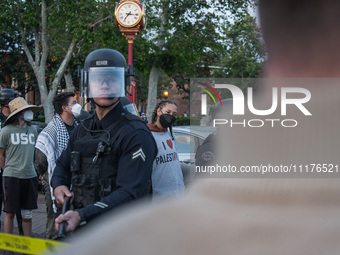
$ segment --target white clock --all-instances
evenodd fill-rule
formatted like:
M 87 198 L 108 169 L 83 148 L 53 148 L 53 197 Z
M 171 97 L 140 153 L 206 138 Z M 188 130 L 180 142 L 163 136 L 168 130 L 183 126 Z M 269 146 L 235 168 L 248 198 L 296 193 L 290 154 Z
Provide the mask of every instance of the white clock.
M 129 2 L 124 2 L 118 6 L 115 13 L 118 23 L 124 27 L 133 27 L 137 25 L 140 21 L 142 19 L 143 15 L 142 11 L 140 7 L 137 3 L 131 2 L 127 1 Z

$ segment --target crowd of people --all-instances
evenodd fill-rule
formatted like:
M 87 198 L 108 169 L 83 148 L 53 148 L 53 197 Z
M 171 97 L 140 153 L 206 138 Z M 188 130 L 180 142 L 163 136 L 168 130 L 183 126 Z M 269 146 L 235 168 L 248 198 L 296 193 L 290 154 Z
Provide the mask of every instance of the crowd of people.
M 88 82 L 81 85 L 88 88 L 88 95 L 95 110 L 90 116 L 82 117 L 82 108 L 78 103 L 73 92 L 63 92 L 56 95 L 53 100 L 54 112 L 53 118 L 39 134 L 31 124 L 34 114 L 40 111 L 41 107 L 30 105 L 12 90 L 5 89 L 0 92 L 11 92 L 2 105 L 4 125 L 0 132 L 0 164 L 4 180 L 3 197 L 5 217 L 4 232 L 12 234 L 14 215 L 22 215 L 23 235 L 31 236 L 33 210 L 37 208 L 38 175 L 42 182 L 42 190 L 45 197 L 47 217 L 46 239 L 60 239 L 58 232 L 61 224 L 65 224 L 66 233 L 72 232 L 81 226 L 89 223 L 96 217 L 130 202 L 142 198 L 156 198 L 161 199 L 182 193 L 184 189 L 183 178 L 174 139 L 171 128 L 177 116 L 177 105 L 172 101 L 163 101 L 155 108 L 152 125 L 147 126 L 143 118 L 139 117 L 131 103 L 125 96 L 126 73 L 127 66 L 123 55 L 117 51 L 109 49 L 98 49 L 89 54 L 85 61 L 85 70 L 88 76 Z M 72 201 L 66 213 L 62 214 L 62 207 L 68 198 Z M 171 155 L 171 161 L 163 162 L 164 155 Z
M 29 124 L 39 107 L 27 104 L 23 98 L 18 97 L 8 102 L 9 114 L 0 133 L 0 165 L 3 170 L 5 225 L 5 233 L 12 233 L 14 215 L 21 211 L 24 235 L 30 235 L 32 212 L 36 207 L 36 189 L 37 177 L 33 162 L 41 174 L 48 173 L 47 181 L 51 189 L 46 188 L 44 196 L 49 196 L 50 220 L 55 222 L 55 230 L 51 226 L 48 238 L 54 238 L 58 230 L 64 228 L 67 233 L 76 231 L 69 247 L 55 252 L 57 254 L 229 254 L 338 254 L 340 247 L 337 236 L 340 225 L 338 218 L 340 183 L 338 178 L 242 178 L 203 179 L 195 183 L 190 191 L 173 199 L 164 198 L 184 193 L 184 185 L 174 139 L 171 128 L 177 116 L 177 105 L 171 100 L 160 102 L 155 108 L 150 125 L 146 125 L 142 119 L 125 109 L 120 99 L 125 96 L 125 86 L 129 73 L 124 57 L 119 52 L 109 49 L 100 49 L 92 52 L 86 57 L 84 69 L 87 79 L 83 80 L 82 86 L 87 88 L 87 96 L 95 107 L 94 113 L 85 119 L 75 122 L 80 109 L 70 93 L 57 95 L 54 102 L 56 115 L 39 137 Z M 340 107 L 338 82 L 340 59 L 337 55 L 340 37 L 337 31 L 340 20 L 337 9 L 340 3 L 332 0 L 317 1 L 313 0 L 258 0 L 261 24 L 268 54 L 268 60 L 263 72 L 267 79 L 257 99 L 262 100 L 264 95 L 271 95 L 273 78 L 281 78 L 275 84 L 275 88 L 293 87 L 301 83 L 317 96 L 308 106 L 314 116 L 307 118 L 299 113 L 293 115 L 301 125 L 293 130 L 282 127 L 274 128 L 239 128 L 222 130 L 215 140 L 217 151 L 217 161 L 226 165 L 231 163 L 236 166 L 265 163 L 275 165 L 282 163 L 295 164 L 325 163 L 338 165 L 339 125 L 338 111 Z M 63 214 L 53 214 L 68 201 L 72 201 L 70 209 Z M 165 199 L 161 202 L 150 202 L 147 198 L 152 196 L 156 200 Z M 126 205 L 144 198 L 144 202 Z M 290 78 L 309 78 L 302 81 Z M 89 226 L 98 218 L 97 224 Z M 320 80 L 315 78 L 333 78 Z
M 112 220 L 103 220 L 86 233 L 74 238 L 71 246 L 53 254 L 113 254 L 292 254 L 338 254 L 340 247 L 337 237 L 340 223 L 338 215 L 340 184 L 339 178 L 312 178 L 305 174 L 299 178 L 290 177 L 284 178 L 209 178 L 200 180 L 193 184 L 186 194 L 170 201 L 151 205 L 143 204 L 133 206 L 112 214 Z M 258 0 L 260 22 L 268 57 L 263 72 L 266 84 L 257 96 L 260 102 L 263 97 L 272 94 L 272 85 L 280 90 L 289 87 L 303 86 L 311 92 L 312 98 L 307 107 L 313 115 L 305 117 L 300 111 L 292 115 L 298 122 L 298 127 L 290 129 L 284 127 L 272 128 L 238 128 L 221 130 L 216 138 L 217 158 L 222 164 L 249 165 L 295 163 L 308 164 L 325 162 L 339 165 L 339 129 L 340 125 L 339 110 L 339 50 L 340 36 L 337 31 L 340 24 L 340 17 L 338 13 L 339 1 L 327 0 L 323 1 L 307 0 Z M 283 118 L 279 112 L 273 119 Z M 256 119 L 264 119 L 268 116 L 256 116 Z

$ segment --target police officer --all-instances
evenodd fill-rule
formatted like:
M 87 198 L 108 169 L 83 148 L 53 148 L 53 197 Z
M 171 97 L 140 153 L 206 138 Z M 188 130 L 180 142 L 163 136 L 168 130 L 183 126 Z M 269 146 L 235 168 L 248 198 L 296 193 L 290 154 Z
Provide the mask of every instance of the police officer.
M 150 132 L 144 123 L 138 117 L 128 113 L 123 107 L 120 101 L 121 97 L 125 96 L 125 86 L 127 78 L 131 70 L 127 68 L 125 59 L 120 52 L 110 49 L 99 49 L 90 53 L 85 61 L 83 86 L 87 89 L 87 97 L 96 105 L 94 114 L 77 127 L 71 135 L 68 146 L 57 161 L 51 182 L 56 200 L 59 204 L 63 205 L 65 196 L 73 199 L 74 210 L 67 211 L 56 219 L 56 229 L 59 229 L 61 222 L 66 222 L 66 232 L 71 232 L 79 225 L 90 221 L 94 218 L 103 213 L 116 208 L 121 205 L 149 194 L 150 190 L 152 165 L 157 152 L 156 144 Z

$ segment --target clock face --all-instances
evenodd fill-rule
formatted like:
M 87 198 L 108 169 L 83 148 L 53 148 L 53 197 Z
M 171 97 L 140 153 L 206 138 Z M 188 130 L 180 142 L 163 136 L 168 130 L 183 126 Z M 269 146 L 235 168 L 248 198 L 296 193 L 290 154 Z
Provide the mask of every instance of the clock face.
M 117 14 L 116 12 L 118 22 L 123 26 L 128 27 L 132 27 L 138 24 L 142 17 L 143 16 L 142 13 L 140 6 L 138 4 L 129 2 L 127 2 L 122 4 L 118 7 L 117 12 Z

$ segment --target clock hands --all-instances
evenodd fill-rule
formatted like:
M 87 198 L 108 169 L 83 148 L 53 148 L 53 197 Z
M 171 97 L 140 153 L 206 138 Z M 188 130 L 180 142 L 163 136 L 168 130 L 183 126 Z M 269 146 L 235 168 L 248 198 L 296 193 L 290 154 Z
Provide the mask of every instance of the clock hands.
M 128 17 L 128 16 L 132 15 L 135 16 L 139 16 L 139 14 L 135 14 L 131 13 L 131 11 L 127 13 L 126 12 L 126 16 L 123 21 L 125 21 Z
M 126 16 L 123 21 L 125 21 L 128 16 L 131 15 L 131 11 L 128 13 L 126 13 Z

